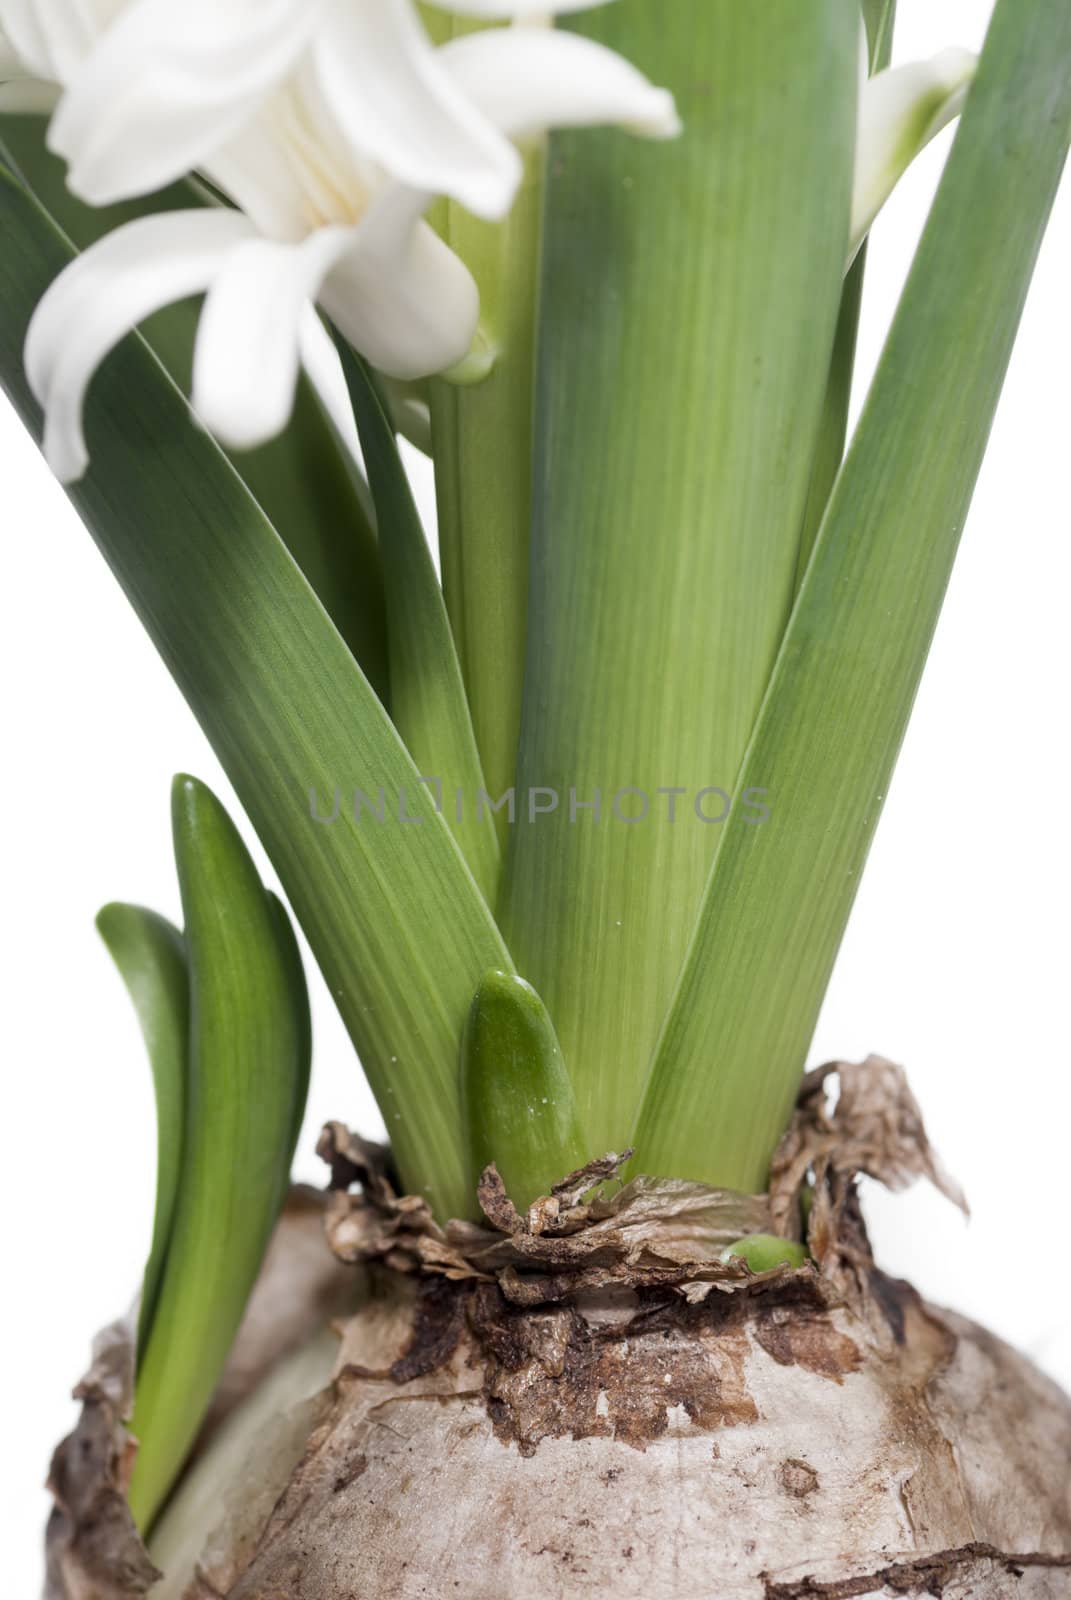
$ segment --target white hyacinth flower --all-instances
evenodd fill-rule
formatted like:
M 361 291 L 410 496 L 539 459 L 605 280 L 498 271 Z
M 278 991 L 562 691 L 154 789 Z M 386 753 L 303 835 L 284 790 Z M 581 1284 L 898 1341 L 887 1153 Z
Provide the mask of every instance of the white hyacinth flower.
M 133 0 L 82 56 L 48 36 L 33 65 L 72 73 L 51 127 L 50 143 L 72 157 L 71 186 L 99 201 L 136 193 L 196 167 L 239 208 L 171 212 L 126 224 L 88 250 L 62 274 L 40 302 L 27 335 L 26 358 L 29 381 L 46 414 L 45 453 L 57 474 L 69 482 L 88 465 L 81 419 L 85 393 L 96 367 L 127 332 L 155 308 L 207 290 L 195 347 L 193 404 L 202 421 L 228 445 L 244 449 L 266 441 L 287 424 L 302 356 L 324 338 L 312 308 L 318 302 L 356 349 L 390 377 L 407 380 L 446 370 L 466 356 L 479 320 L 478 292 L 469 271 L 421 218 L 436 194 L 451 195 L 486 217 L 504 215 L 520 181 L 521 161 L 514 143 L 552 127 L 617 123 L 653 137 L 671 137 L 679 127 L 673 100 L 612 51 L 574 35 L 533 23 L 468 35 L 435 50 L 408 0 L 214 0 L 173 7 L 173 0 Z M 469 1 L 473 14 L 499 16 L 506 7 Z M 0 0 L 0 15 L 9 26 L 15 0 Z M 222 33 L 242 13 L 248 29 Z M 174 54 L 170 73 L 161 37 Z
M 60 277 L 38 307 L 26 345 L 29 378 L 46 412 L 46 454 L 60 477 L 77 478 L 88 464 L 80 420 L 86 388 L 99 362 L 140 319 L 175 299 L 207 290 L 195 351 L 193 402 L 201 418 L 226 444 L 249 448 L 285 427 L 302 359 L 323 388 L 337 382 L 313 304 L 318 302 L 356 348 L 388 376 L 407 381 L 454 367 L 470 350 L 480 306 L 469 271 L 421 219 L 432 198 L 446 194 L 488 219 L 507 213 L 522 175 L 516 144 L 551 127 L 616 123 L 664 138 L 680 129 L 672 99 L 615 54 L 589 41 L 542 26 L 550 12 L 578 11 L 609 0 L 454 0 L 447 9 L 489 22 L 511 17 L 520 25 L 475 32 L 435 50 L 411 0 L 183 0 L 0 0 L 0 20 L 14 49 L 0 41 L 0 109 L 45 109 L 62 89 L 49 132 L 49 145 L 68 159 L 71 189 L 92 204 L 143 194 L 197 168 L 239 209 L 175 212 L 129 224 L 90 249 Z M 899 177 L 917 154 L 960 110 L 976 61 L 968 52 L 953 51 L 868 78 L 863 64 L 849 265 Z
M 182 0 L 0 0 L 0 19 L 20 56 L 42 77 L 52 77 L 65 88 L 49 132 L 49 147 L 68 161 L 71 191 L 93 205 L 149 193 L 199 166 L 299 70 L 315 80 L 315 92 L 353 153 L 379 163 L 403 184 L 456 198 L 481 217 L 500 218 L 508 209 L 521 176 L 521 160 L 504 132 L 474 105 L 427 37 L 413 0 Z M 464 0 L 454 10 L 489 19 L 531 18 L 584 8 L 589 0 Z M 672 115 L 671 98 L 647 85 L 646 99 L 636 104 L 636 120 L 643 127 L 662 126 Z M 597 71 L 590 90 L 599 96 Z

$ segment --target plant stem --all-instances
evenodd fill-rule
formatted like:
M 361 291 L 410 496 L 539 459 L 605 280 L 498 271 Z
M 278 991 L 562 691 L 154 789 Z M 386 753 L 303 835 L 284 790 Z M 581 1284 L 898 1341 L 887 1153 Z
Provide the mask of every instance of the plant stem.
M 796 591 L 802 582 L 836 477 L 843 459 L 852 391 L 860 312 L 862 304 L 868 246 L 864 242 L 850 268 L 844 286 L 808 500 L 798 556 Z M 864 16 L 868 32 L 871 76 L 887 68 L 891 58 L 896 0 L 864 0 Z
M 484 775 L 492 795 L 501 795 L 514 781 L 521 711 L 528 606 L 533 364 L 541 227 L 543 152 L 541 146 L 527 152 L 524 185 L 506 222 L 490 224 L 472 216 L 455 202 L 445 206 L 444 236 L 473 272 L 481 292 L 481 338 L 494 354 L 493 370 L 482 381 L 466 386 L 439 380 L 430 386 L 443 587 L 465 681 Z M 506 814 L 496 813 L 505 841 Z

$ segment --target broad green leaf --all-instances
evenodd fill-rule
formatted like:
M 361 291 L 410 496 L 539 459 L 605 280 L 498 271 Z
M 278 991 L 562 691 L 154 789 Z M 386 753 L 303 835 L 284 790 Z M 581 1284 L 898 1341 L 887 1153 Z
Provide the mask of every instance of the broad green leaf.
M 649 146 L 612 130 L 554 137 L 549 152 L 540 316 L 528 649 L 518 779 L 520 814 L 508 851 L 500 920 L 518 966 L 536 986 L 555 1020 L 584 1125 L 596 1149 L 624 1147 L 687 946 L 720 830 L 694 811 L 700 790 L 732 790 L 792 602 L 800 535 L 840 301 L 847 239 L 858 78 L 859 14 L 855 0 L 767 0 L 759 6 L 732 0 L 635 0 L 582 14 L 576 25 L 618 50 L 675 94 L 685 130 L 679 141 Z M 527 819 L 550 801 L 536 790 L 557 791 L 557 811 Z
M 973 91 L 860 423 L 832 496 L 740 780 L 768 789 L 772 819 L 760 828 L 732 818 L 715 863 L 686 969 L 662 1038 L 637 1134 L 641 1168 L 750 1190 L 765 1184 L 771 1152 L 790 1112 L 809 1042 L 885 796 L 943 599 L 1071 133 L 1071 10 L 1040 0 L 999 0 Z
M 442 233 L 474 274 L 481 294 L 480 338 L 494 364 L 481 382 L 458 384 L 440 380 L 432 385 L 432 415 L 440 548 L 445 597 L 457 644 L 485 776 L 492 793 L 499 797 L 514 781 L 521 713 L 527 619 L 531 506 L 535 318 L 541 238 L 543 152 L 541 146 L 526 153 L 524 184 L 506 221 L 488 224 L 454 202 L 445 206 Z M 505 842 L 506 811 L 498 812 Z
M 375 533 L 362 497 L 363 485 L 345 447 L 336 438 L 306 378 L 298 383 L 292 420 L 283 434 L 258 450 L 231 453 L 230 460 L 292 553 L 384 703 L 388 694 L 386 621 Z M 143 200 L 96 208 L 80 203 L 65 186 L 62 163 L 44 148 L 44 119 L 19 116 L 0 117 L 0 140 L 40 203 L 79 251 L 124 223 L 152 212 L 190 208 L 204 203 L 204 193 L 196 183 L 181 182 Z M 182 391 L 189 394 L 194 340 L 201 303 L 200 297 L 164 309 L 147 320 L 142 333 Z
M 97 376 L 90 398 L 88 437 L 95 465 L 71 497 L 199 719 L 261 837 L 350 1032 L 386 1118 L 403 1182 L 422 1189 L 442 1215 L 471 1208 L 462 1149 L 456 1053 L 472 994 L 484 970 L 513 964 L 447 828 L 379 701 L 280 539 L 214 442 L 193 424 L 182 395 L 136 335 L 124 343 Z M 0 179 L 5 246 L 0 265 L 0 378 L 28 425 L 39 437 L 40 415 L 26 388 L 21 356 L 26 324 L 42 291 L 70 256 L 62 238 L 19 185 Z
M 149 1528 L 197 1435 L 229 1351 L 287 1189 L 294 1122 L 301 1114 L 307 1078 L 307 1020 L 292 1003 L 292 972 L 279 938 L 277 915 L 234 825 L 209 790 L 192 778 L 178 777 L 172 791 L 172 820 L 190 980 L 190 1042 L 183 1158 L 169 1248 L 148 1344 L 140 1356 L 131 1430 L 140 1443 L 128 1495 L 139 1528 Z
M 514 1204 L 521 1210 L 549 1191 L 554 1183 L 583 1166 L 596 1152 L 587 1148 L 578 1121 L 572 1087 L 550 1017 L 538 994 L 522 978 L 493 970 L 484 976 L 473 1000 L 462 1041 L 461 1058 L 462 1101 L 474 1188 L 485 1168 L 494 1162 Z
M 95 923 L 118 969 L 133 1002 L 148 1054 L 153 1078 L 157 1127 L 157 1168 L 155 1208 L 150 1252 L 144 1273 L 139 1312 L 137 1346 L 139 1355 L 145 1350 L 153 1322 L 171 1234 L 183 1152 L 189 1028 L 189 988 L 185 947 L 181 932 L 159 914 L 139 906 L 111 902 L 100 911 Z
M 339 339 L 339 346 L 376 508 L 389 628 L 392 719 L 420 773 L 435 785 L 445 815 L 483 895 L 492 906 L 497 892 L 500 858 L 493 813 L 480 799 L 484 780 L 452 634 L 436 572 L 390 422 L 364 363 Z

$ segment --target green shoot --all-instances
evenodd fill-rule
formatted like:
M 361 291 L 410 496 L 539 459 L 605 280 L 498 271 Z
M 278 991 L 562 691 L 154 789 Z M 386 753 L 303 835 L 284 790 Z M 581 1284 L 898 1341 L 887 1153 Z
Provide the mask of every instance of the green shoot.
M 151 1525 L 189 1451 L 216 1386 L 286 1192 L 295 1126 L 301 1115 L 308 1072 L 307 1004 L 294 1004 L 296 972 L 280 937 L 278 908 L 272 904 L 232 823 L 210 791 L 191 778 L 179 777 L 173 791 L 174 844 L 183 906 L 190 985 L 190 1043 L 182 1165 L 164 1271 L 147 1346 L 140 1355 L 132 1430 L 140 1445 L 128 1493 L 132 1511 L 143 1530 Z
M 722 1253 L 722 1260 L 727 1261 L 738 1257 L 744 1259 L 752 1272 L 759 1273 L 773 1270 L 780 1266 L 799 1267 L 805 1264 L 809 1257 L 805 1246 L 797 1242 L 766 1234 L 755 1234 L 744 1237 L 731 1245 Z
M 482 1171 L 493 1161 L 514 1204 L 521 1210 L 549 1190 L 552 1184 L 584 1165 L 593 1152 L 585 1145 L 578 1120 L 572 1088 L 551 1019 L 535 990 L 520 977 L 492 970 L 485 975 L 473 1000 L 462 1041 L 461 1058 L 462 1107 L 468 1137 L 473 1193 Z
M 138 1324 L 137 1347 L 140 1353 L 146 1349 L 159 1295 L 178 1195 L 183 1153 L 189 1043 L 189 984 L 185 946 L 181 933 L 163 917 L 140 906 L 113 903 L 104 907 L 97 916 L 97 927 L 131 996 L 144 1039 L 153 1077 L 157 1127 L 157 1172 L 154 1220 L 149 1258 L 144 1273 Z

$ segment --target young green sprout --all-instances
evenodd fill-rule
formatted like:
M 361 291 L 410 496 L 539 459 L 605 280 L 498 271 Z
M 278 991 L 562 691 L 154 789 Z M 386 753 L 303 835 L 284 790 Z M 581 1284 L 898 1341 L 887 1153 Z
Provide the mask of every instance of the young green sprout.
M 739 1239 L 723 1251 L 721 1259 L 726 1262 L 734 1258 L 743 1258 L 752 1272 L 759 1273 L 769 1271 L 781 1266 L 800 1267 L 808 1260 L 808 1252 L 804 1244 L 769 1234 L 754 1234 Z
M 520 977 L 493 970 L 486 973 L 473 999 L 463 1036 L 461 1056 L 461 1097 L 474 1185 L 485 1168 L 494 1162 L 514 1204 L 523 1210 L 567 1173 L 582 1166 L 593 1153 L 585 1147 L 569 1078 L 550 1016 L 535 989 Z
M 157 913 L 136 905 L 111 903 L 98 912 L 97 928 L 119 970 L 135 1008 L 148 1053 L 153 1077 L 157 1126 L 157 1177 L 152 1244 L 144 1274 L 138 1323 L 137 1350 L 146 1349 L 161 1284 L 182 1171 L 189 1046 L 189 983 L 185 943 L 179 930 Z
M 173 790 L 174 841 L 185 923 L 184 936 L 151 912 L 128 906 L 106 906 L 99 927 L 132 993 L 150 1052 L 157 1095 L 160 1160 L 152 1248 L 143 1290 L 134 1411 L 131 1428 L 140 1445 L 130 1487 L 130 1504 L 140 1528 L 150 1527 L 196 1437 L 230 1348 L 286 1191 L 292 1154 L 304 1110 L 311 1046 L 308 1003 L 298 950 L 284 910 L 265 889 L 235 828 L 212 792 L 192 778 L 178 777 Z

